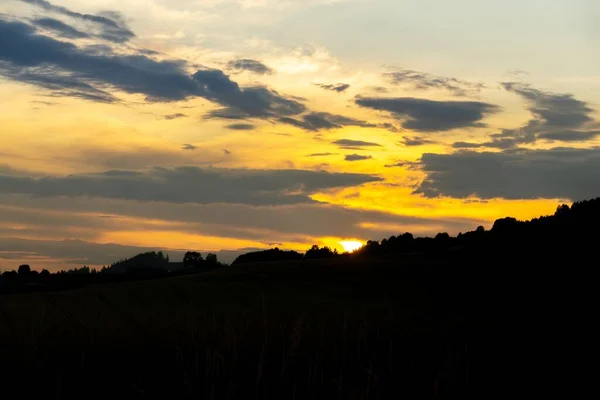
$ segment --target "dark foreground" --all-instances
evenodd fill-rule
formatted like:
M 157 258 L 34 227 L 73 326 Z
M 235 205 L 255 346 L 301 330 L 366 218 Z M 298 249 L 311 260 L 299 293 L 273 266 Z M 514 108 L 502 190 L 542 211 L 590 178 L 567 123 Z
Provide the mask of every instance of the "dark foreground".
M 232 267 L 205 274 L 167 279 L 94 286 L 70 292 L 12 295 L 0 297 L 0 388 L 3 398 L 105 398 L 288 399 L 493 398 L 514 394 L 515 387 L 527 381 L 532 394 L 539 394 L 550 378 L 544 365 L 552 364 L 565 355 L 556 341 L 558 331 L 579 329 L 576 325 L 561 326 L 565 321 L 578 319 L 550 298 L 562 298 L 537 274 L 518 275 L 519 267 L 491 263 L 482 269 L 480 257 L 454 265 L 459 260 L 450 254 L 433 257 L 407 256 L 393 260 L 336 260 Z M 558 289 L 565 293 L 577 292 L 564 279 Z

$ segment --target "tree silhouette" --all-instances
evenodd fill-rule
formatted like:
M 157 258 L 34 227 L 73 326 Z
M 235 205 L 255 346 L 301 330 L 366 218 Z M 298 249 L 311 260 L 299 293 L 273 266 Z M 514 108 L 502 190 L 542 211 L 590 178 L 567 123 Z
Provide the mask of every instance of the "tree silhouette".
M 29 265 L 20 265 L 18 268 L 18 275 L 21 277 L 26 277 L 30 275 L 31 273 L 31 269 Z
M 190 251 L 186 252 L 183 259 L 183 263 L 186 268 L 191 268 L 198 267 L 202 264 L 204 260 L 201 254 L 201 253 L 193 251 Z
M 325 246 L 321 248 L 317 245 L 313 245 L 305 254 L 304 259 L 320 259 L 331 258 L 337 256 L 338 254 L 337 250 L 333 250 L 329 247 Z

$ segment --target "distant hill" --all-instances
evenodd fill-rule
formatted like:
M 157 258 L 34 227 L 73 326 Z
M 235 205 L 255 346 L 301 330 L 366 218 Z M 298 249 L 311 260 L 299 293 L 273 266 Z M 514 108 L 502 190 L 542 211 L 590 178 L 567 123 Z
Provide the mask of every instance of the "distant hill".
M 283 261 L 296 261 L 304 259 L 304 255 L 295 251 L 284 251 L 277 248 L 267 250 L 252 252 L 241 255 L 237 257 L 233 264 L 234 265 L 258 262 Z
M 166 255 L 161 251 L 156 252 L 148 252 L 137 255 L 131 258 L 119 261 L 111 265 L 105 272 L 118 274 L 125 273 L 129 273 L 148 269 L 163 270 L 169 272 L 183 270 L 184 266 L 182 262 L 171 262 L 168 255 Z

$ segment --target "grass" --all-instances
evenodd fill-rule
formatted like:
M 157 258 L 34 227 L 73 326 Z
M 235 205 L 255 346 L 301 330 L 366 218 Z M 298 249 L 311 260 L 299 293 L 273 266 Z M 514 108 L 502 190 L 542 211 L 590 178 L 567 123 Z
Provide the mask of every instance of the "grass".
M 118 394 L 128 398 L 204 398 L 208 399 L 259 398 L 299 399 L 459 398 L 467 395 L 472 378 L 487 365 L 481 355 L 491 356 L 494 348 L 487 340 L 497 334 L 498 311 L 489 305 L 462 306 L 462 300 L 467 294 L 457 286 L 444 289 L 446 283 L 423 278 L 410 272 L 423 267 L 424 260 L 406 257 L 400 266 L 395 262 L 326 261 L 232 267 L 205 274 L 168 279 L 94 286 L 70 292 L 0 296 L 0 358 L 3 363 L 3 392 L 24 395 L 42 395 L 46 398 L 104 398 Z

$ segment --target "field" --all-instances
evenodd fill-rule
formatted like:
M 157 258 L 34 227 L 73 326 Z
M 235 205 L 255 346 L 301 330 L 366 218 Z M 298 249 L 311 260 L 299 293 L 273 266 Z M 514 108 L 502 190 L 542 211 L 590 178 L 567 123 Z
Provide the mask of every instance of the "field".
M 46 398 L 107 398 L 117 394 L 125 398 L 255 398 L 294 399 L 463 398 L 476 386 L 487 385 L 488 397 L 503 385 L 502 366 L 509 356 L 503 343 L 516 317 L 500 296 L 499 286 L 438 272 L 447 266 L 447 261 L 406 256 L 399 260 L 343 260 L 253 265 L 226 268 L 209 273 L 166 279 L 93 286 L 68 292 L 0 296 L 0 352 L 3 398 L 39 396 Z

